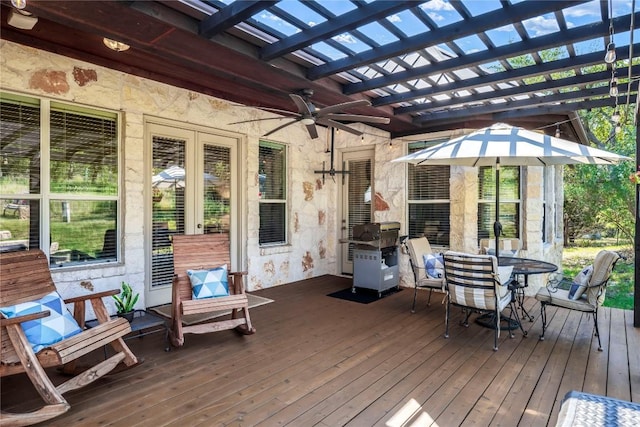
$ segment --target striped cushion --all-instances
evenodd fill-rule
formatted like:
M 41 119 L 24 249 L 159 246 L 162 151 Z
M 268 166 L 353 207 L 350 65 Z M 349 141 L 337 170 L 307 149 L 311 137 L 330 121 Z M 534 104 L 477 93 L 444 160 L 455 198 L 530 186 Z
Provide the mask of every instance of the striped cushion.
M 511 297 L 510 291 L 506 285 L 511 274 L 512 268 L 498 268 L 496 256 L 486 255 L 473 255 L 449 251 L 445 255 L 445 270 L 447 285 L 452 303 L 484 310 L 501 310 L 509 304 Z M 499 306 L 496 307 L 496 300 Z

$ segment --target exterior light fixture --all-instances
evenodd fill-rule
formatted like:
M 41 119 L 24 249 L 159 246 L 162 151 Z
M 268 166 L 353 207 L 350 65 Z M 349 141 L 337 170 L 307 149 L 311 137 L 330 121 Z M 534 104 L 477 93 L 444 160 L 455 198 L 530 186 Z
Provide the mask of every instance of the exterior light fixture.
M 605 55 L 604 60 L 607 64 L 611 64 L 615 62 L 616 60 L 616 56 L 615 43 L 611 42 L 607 45 L 607 50 Z
M 555 136 L 556 138 L 560 138 L 561 134 L 560 129 L 558 124 L 555 132 Z
M 103 37 L 103 42 L 108 48 L 113 50 L 117 52 L 127 51 L 130 47 L 129 45 L 115 40 L 110 39 L 105 37 L 104 39 Z
M 611 97 L 615 97 L 618 96 L 619 92 L 618 87 L 618 82 L 617 77 L 614 76 L 611 81 L 610 86 L 610 91 L 609 93 Z
M 613 122 L 617 124 L 618 123 L 620 122 L 621 117 L 617 105 L 616 108 L 615 108 L 611 118 Z
M 11 5 L 17 9 L 21 10 L 25 8 L 27 4 L 27 1 L 25 0 L 11 0 Z

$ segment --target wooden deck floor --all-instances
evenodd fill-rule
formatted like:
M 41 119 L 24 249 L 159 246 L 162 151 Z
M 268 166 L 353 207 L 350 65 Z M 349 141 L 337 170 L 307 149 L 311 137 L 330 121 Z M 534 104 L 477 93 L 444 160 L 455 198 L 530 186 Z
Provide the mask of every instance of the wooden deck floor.
M 255 293 L 276 301 L 252 310 L 252 319 L 258 331 L 254 336 L 243 337 L 229 331 L 200 336 L 187 335 L 185 347 L 164 353 L 161 333 L 127 341 L 135 353 L 145 359 L 141 365 L 108 376 L 85 388 L 65 395 L 73 407 L 65 414 L 42 425 L 71 426 L 222 426 L 429 426 L 485 425 L 522 426 L 555 425 L 561 398 L 572 389 L 640 402 L 640 330 L 632 327 L 632 311 L 603 309 L 600 321 L 604 351 L 598 353 L 591 318 L 565 310 L 548 309 L 551 325 L 544 342 L 539 341 L 539 307 L 531 297 L 526 304 L 537 320 L 525 324 L 531 330 L 527 339 L 517 330 L 513 340 L 503 331 L 498 352 L 492 351 L 493 331 L 472 323 L 468 329 L 458 325 L 459 316 L 456 310 L 449 339 L 444 339 L 444 307 L 435 293 L 430 307 L 426 307 L 426 293 L 420 293 L 420 307 L 414 315 L 409 312 L 414 291 L 408 289 L 367 305 L 331 298 L 325 294 L 350 286 L 350 279 L 324 276 Z M 2 379 L 2 410 L 31 407 L 39 400 L 24 375 Z

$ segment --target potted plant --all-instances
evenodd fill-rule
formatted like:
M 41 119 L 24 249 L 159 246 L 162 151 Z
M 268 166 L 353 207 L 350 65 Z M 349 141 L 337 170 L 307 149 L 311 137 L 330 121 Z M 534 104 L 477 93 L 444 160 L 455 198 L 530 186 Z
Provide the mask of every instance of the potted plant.
M 134 307 L 139 297 L 139 293 L 134 293 L 133 290 L 129 284 L 123 281 L 121 285 L 122 291 L 120 295 L 113 295 L 115 302 L 117 310 L 117 316 L 126 318 L 130 323 L 133 319 L 134 315 Z

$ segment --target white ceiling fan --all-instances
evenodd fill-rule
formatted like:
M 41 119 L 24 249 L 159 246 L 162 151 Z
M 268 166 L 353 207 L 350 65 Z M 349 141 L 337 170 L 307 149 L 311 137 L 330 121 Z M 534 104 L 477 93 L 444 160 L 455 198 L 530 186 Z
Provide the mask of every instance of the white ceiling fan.
M 360 100 L 347 102 L 333 105 L 322 108 L 318 108 L 309 100 L 313 94 L 313 89 L 304 89 L 298 94 L 288 94 L 297 107 L 298 112 L 269 108 L 261 108 L 268 111 L 278 112 L 289 117 L 281 117 L 247 120 L 230 123 L 231 124 L 237 124 L 258 121 L 279 119 L 277 120 L 289 119 L 289 121 L 275 128 L 262 136 L 268 136 L 288 126 L 299 122 L 306 126 L 306 128 L 311 138 L 318 138 L 318 133 L 315 125 L 320 125 L 342 130 L 360 136 L 361 132 L 346 125 L 340 122 L 355 122 L 381 124 L 389 124 L 390 118 L 344 113 L 340 112 L 350 108 L 372 105 L 368 100 Z

